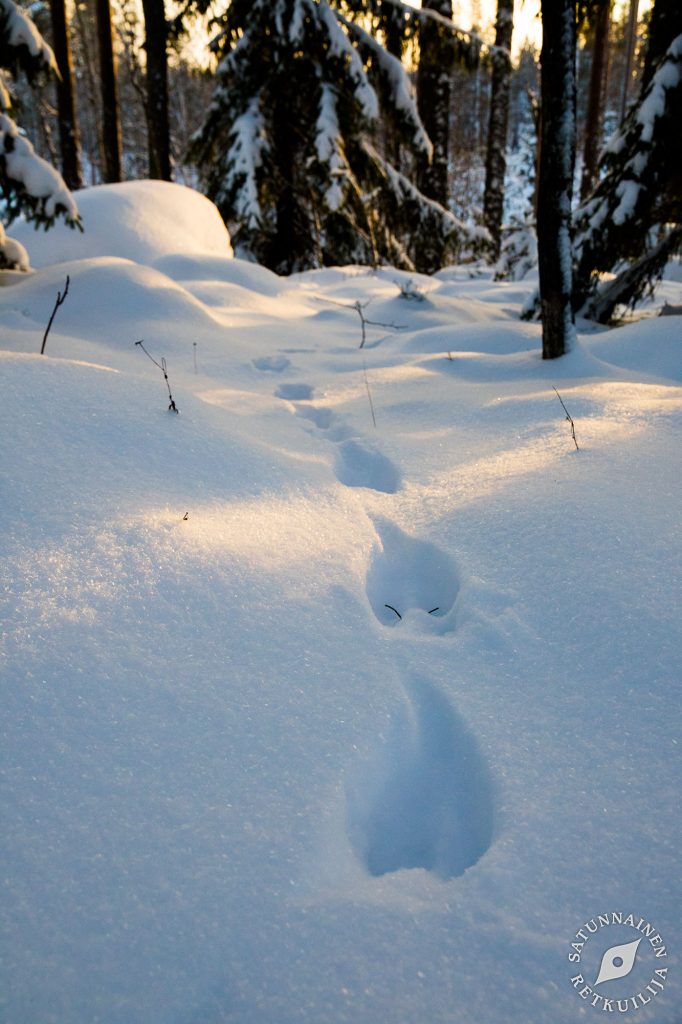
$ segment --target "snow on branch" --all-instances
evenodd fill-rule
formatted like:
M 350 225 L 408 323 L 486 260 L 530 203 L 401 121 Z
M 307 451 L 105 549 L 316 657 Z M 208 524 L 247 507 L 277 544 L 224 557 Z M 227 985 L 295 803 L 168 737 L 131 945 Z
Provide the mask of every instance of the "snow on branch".
M 317 156 L 321 164 L 326 166 L 330 183 L 325 195 L 325 202 L 330 211 L 338 211 L 344 200 L 343 180 L 348 177 L 349 169 L 344 157 L 337 111 L 337 98 L 331 87 L 326 82 L 321 82 L 321 91 L 319 112 L 316 124 L 315 144 Z
M 477 248 L 487 245 L 491 240 L 488 231 L 482 227 L 466 224 L 439 203 L 423 195 L 410 180 L 380 155 L 370 142 L 364 141 L 365 152 L 389 183 L 394 197 L 399 205 L 409 203 L 421 218 L 431 220 L 444 239 L 460 242 L 468 242 Z
M 376 121 L 379 116 L 379 105 L 376 93 L 369 81 L 366 72 L 359 55 L 344 32 L 326 0 L 320 0 L 318 8 L 318 17 L 327 34 L 330 55 L 347 61 L 355 95 L 365 116 L 371 121 Z
M 256 228 L 261 217 L 261 209 L 258 190 L 257 172 L 262 163 L 262 154 L 267 145 L 264 133 L 264 123 L 260 108 L 260 97 L 256 96 L 251 99 L 245 112 L 234 120 L 231 130 L 232 142 L 230 156 L 230 165 L 221 190 L 227 193 L 236 192 L 235 209 L 239 217 L 244 219 L 249 228 Z
M 6 37 L 5 45 L 13 50 L 20 50 L 23 46 L 31 60 L 37 64 L 42 70 L 59 74 L 53 51 L 45 41 L 32 20 L 25 14 L 10 0 L 0 0 L 0 30 Z
M 657 121 L 670 116 L 672 96 L 682 86 L 682 34 L 674 39 L 658 66 L 638 103 L 632 107 L 623 126 L 610 140 L 605 153 L 605 175 L 593 194 L 579 209 L 576 219 L 575 255 L 581 279 L 594 271 L 611 269 L 622 255 L 623 242 L 629 239 L 634 228 L 637 233 L 643 226 L 640 222 L 646 205 L 658 203 Z
M 351 21 L 340 12 L 335 11 L 336 17 L 356 40 L 366 54 L 370 55 L 388 86 L 393 105 L 408 122 L 413 132 L 413 141 L 416 148 L 431 158 L 433 147 L 421 121 L 414 92 L 402 62 L 390 53 L 369 33 L 359 25 Z
M 511 55 L 508 49 L 487 43 L 477 32 L 461 28 L 455 22 L 439 12 L 428 8 L 415 8 L 401 0 L 383 0 L 400 10 L 405 14 L 423 21 L 433 20 L 437 22 L 446 28 L 454 35 L 468 37 L 472 43 L 491 54 L 502 54 L 511 60 Z
M 63 215 L 67 222 L 73 225 L 80 223 L 77 205 L 59 173 L 36 153 L 30 141 L 21 134 L 15 122 L 6 114 L 0 114 L 0 179 L 6 178 L 10 187 L 18 194 L 16 203 L 9 201 L 10 214 L 16 216 L 20 207 L 27 220 L 34 220 L 48 227 L 58 215 Z M 30 212 L 25 211 L 27 205 Z

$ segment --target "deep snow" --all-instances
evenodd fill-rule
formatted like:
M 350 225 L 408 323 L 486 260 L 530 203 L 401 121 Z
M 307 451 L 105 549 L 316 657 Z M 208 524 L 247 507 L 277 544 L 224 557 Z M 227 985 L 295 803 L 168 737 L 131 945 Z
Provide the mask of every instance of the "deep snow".
M 0 291 L 2 402 L 3 787 L 2 1016 L 10 1024 L 354 1023 L 571 1024 L 605 1017 L 570 984 L 579 969 L 592 986 L 605 948 L 632 939 L 632 928 L 616 925 L 590 940 L 577 967 L 567 961 L 576 930 L 596 915 L 620 911 L 653 924 L 665 941 L 665 958 L 644 938 L 631 975 L 593 989 L 613 999 L 639 992 L 657 967 L 669 968 L 664 991 L 621 1017 L 662 1024 L 679 1022 L 680 899 L 679 733 L 682 374 L 680 317 L 650 318 L 616 330 L 580 335 L 576 350 L 559 361 L 542 363 L 539 327 L 519 322 L 517 313 L 534 284 L 493 284 L 487 271 L 451 268 L 431 278 L 350 266 L 281 278 L 233 258 L 216 211 L 193 192 L 148 183 L 90 190 L 78 196 L 88 232 L 82 236 L 20 234 L 39 271 Z M 141 339 L 156 360 L 164 357 L 179 415 L 170 414 L 163 376 L 134 343 Z M 40 357 L 41 335 L 67 272 L 72 284 Z M 370 302 L 366 316 L 402 329 L 371 328 L 363 351 L 355 301 Z M 682 303 L 682 284 L 668 280 L 658 299 Z M 577 452 L 554 386 L 576 422 Z

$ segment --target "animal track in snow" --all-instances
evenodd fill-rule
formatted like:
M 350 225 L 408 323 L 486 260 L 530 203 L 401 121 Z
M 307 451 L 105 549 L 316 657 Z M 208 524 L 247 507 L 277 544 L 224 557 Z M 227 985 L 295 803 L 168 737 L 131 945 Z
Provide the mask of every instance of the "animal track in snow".
M 279 385 L 275 392 L 275 396 L 287 401 L 308 401 L 312 399 L 314 390 L 312 386 L 304 383 L 286 383 Z
M 252 360 L 254 367 L 259 370 L 266 372 L 270 372 L 281 373 L 288 369 L 291 365 L 291 361 L 284 356 L 269 356 L 265 357 L 260 357 Z
M 337 479 L 346 486 L 371 489 L 391 494 L 396 492 L 400 486 L 400 474 L 392 461 L 378 451 L 369 447 L 357 440 L 345 440 L 339 444 L 335 465 Z
M 318 429 L 328 432 L 325 438 L 337 445 L 335 459 L 335 471 L 338 481 L 349 487 L 370 489 L 391 494 L 396 492 L 401 484 L 399 472 L 391 460 L 373 447 L 352 436 L 352 432 L 340 422 L 330 409 L 309 405 L 314 393 L 313 387 L 303 383 L 283 383 L 276 388 L 275 396 L 292 403 L 297 415 L 312 422 Z
M 328 430 L 331 426 L 334 419 L 334 415 L 330 409 L 315 406 L 307 404 L 295 404 L 295 411 L 297 415 L 312 422 L 319 430 Z
M 407 702 L 393 721 L 390 734 L 346 786 L 348 836 L 354 850 L 371 875 L 380 876 L 403 869 L 420 868 L 430 871 L 444 880 L 459 876 L 481 858 L 492 843 L 494 810 L 493 789 L 487 765 L 474 738 L 447 699 L 435 686 L 422 679 L 414 679 L 407 688 Z
M 451 558 L 434 544 L 411 537 L 389 521 L 380 519 L 375 522 L 379 540 L 372 554 L 366 578 L 366 592 L 371 606 L 378 620 L 386 626 L 395 626 L 408 618 L 435 632 L 444 632 L 454 628 L 451 615 L 459 590 L 458 574 Z

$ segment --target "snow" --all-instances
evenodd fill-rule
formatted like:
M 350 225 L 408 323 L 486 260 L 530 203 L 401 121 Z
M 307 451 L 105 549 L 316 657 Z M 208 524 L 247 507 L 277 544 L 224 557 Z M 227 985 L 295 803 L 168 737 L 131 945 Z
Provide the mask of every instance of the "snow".
M 78 209 L 75 201 L 58 172 L 36 153 L 30 141 L 24 137 L 13 119 L 6 114 L 0 114 L 0 155 L 4 161 L 7 177 L 21 185 L 31 197 L 42 200 L 44 213 L 47 218 L 54 218 L 62 209 L 67 219 L 75 222 L 78 217 Z
M 235 119 L 232 130 L 234 136 L 232 168 L 225 181 L 223 188 L 227 193 L 234 185 L 235 178 L 243 177 L 243 183 L 239 191 L 239 199 L 237 205 L 237 211 L 246 221 L 249 227 L 256 227 L 262 215 L 258 195 L 257 172 L 261 165 L 263 152 L 266 147 L 263 130 L 263 119 L 259 109 L 260 95 L 251 99 L 245 112 Z
M 42 37 L 33 21 L 10 0 L 0 0 L 0 11 L 6 20 L 6 29 L 9 47 L 14 48 L 25 46 L 31 56 L 38 59 L 45 69 L 58 73 L 57 63 L 52 50 Z
M 682 35 L 676 38 L 669 48 L 663 61 L 655 73 L 648 87 L 647 93 L 637 111 L 636 121 L 641 127 L 640 139 L 644 142 L 651 142 L 654 134 L 655 120 L 663 116 L 667 103 L 667 92 L 676 88 L 682 74 Z
M 35 273 L 0 291 L 2 468 L 3 897 L 0 1015 L 13 1024 L 219 1024 L 427 1022 L 431 1024 L 575 1024 L 600 1014 L 574 990 L 569 955 L 576 931 L 595 915 L 623 911 L 652 922 L 665 940 L 665 959 L 642 942 L 629 979 L 599 985 L 605 996 L 640 991 L 660 964 L 670 968 L 663 990 L 635 1014 L 642 1023 L 676 1024 L 680 1002 L 679 795 L 680 545 L 682 394 L 679 317 L 652 317 L 619 329 L 580 334 L 569 356 L 542 361 L 540 326 L 518 322 L 519 307 L 535 282 L 494 283 L 489 270 L 454 266 L 430 278 L 386 268 L 336 267 L 282 278 L 231 256 L 204 199 L 157 182 L 93 188 L 77 195 L 87 233 L 30 235 Z M 614 924 L 603 941 L 591 936 L 579 968 L 591 983 L 605 948 L 632 940 L 632 929 Z M 157 361 L 164 357 L 179 415 L 170 414 L 163 375 L 134 344 L 140 337 Z M 67 272 L 72 283 L 40 357 L 41 335 Z M 401 328 L 370 327 L 363 351 L 354 301 L 368 302 L 366 316 Z M 682 303 L 682 282 L 666 281 L 666 301 Z M 576 423 L 577 452 L 555 386 Z
M 28 250 L 34 267 L 94 257 L 117 257 L 147 264 L 166 255 L 177 253 L 230 256 L 231 250 L 228 233 L 216 208 L 202 195 L 184 186 L 166 182 L 131 181 L 115 185 L 100 185 L 72 193 L 86 230 L 82 233 L 58 222 L 47 234 L 36 231 L 32 225 L 19 220 L 12 226 L 12 234 Z

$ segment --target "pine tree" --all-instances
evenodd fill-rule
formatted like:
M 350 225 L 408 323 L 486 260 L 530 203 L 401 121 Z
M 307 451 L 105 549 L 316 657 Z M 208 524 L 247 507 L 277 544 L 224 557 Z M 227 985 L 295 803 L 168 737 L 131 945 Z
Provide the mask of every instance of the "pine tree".
M 583 158 L 580 194 L 582 201 L 590 194 L 597 180 L 599 160 L 604 122 L 604 111 L 607 81 L 609 70 L 609 38 L 611 19 L 612 0 L 599 0 L 593 6 L 590 12 L 593 32 L 592 54 Z
M 440 21 L 426 17 L 420 24 L 419 37 L 420 54 L 417 76 L 417 95 L 419 112 L 433 146 L 433 154 L 422 154 L 418 162 L 418 182 L 420 191 L 447 208 L 449 193 L 448 168 L 449 158 L 451 79 L 455 56 L 452 34 Z M 443 238 L 426 232 L 420 240 L 417 269 L 425 273 L 433 273 L 442 266 L 444 259 L 444 243 Z M 433 11 L 447 19 L 452 20 L 452 0 L 423 0 L 422 8 Z
M 576 219 L 576 270 L 575 308 L 603 323 L 609 320 L 618 304 L 635 304 L 660 275 L 668 259 L 682 244 L 682 150 L 680 146 L 680 125 L 682 121 L 682 6 L 675 0 L 656 0 L 650 24 L 650 32 L 640 97 L 608 144 L 602 163 L 602 177 L 591 197 L 581 206 Z
M 142 0 L 145 25 L 145 45 L 147 65 L 146 80 L 146 110 L 148 134 L 149 177 L 170 181 L 171 176 L 167 44 L 168 31 L 164 0 Z
M 104 178 L 106 182 L 113 183 L 122 181 L 121 156 L 121 133 L 119 113 L 118 90 L 116 67 L 111 20 L 110 0 L 96 0 L 96 7 L 100 69 L 100 82 L 102 105 L 102 136 L 104 159 Z
M 61 215 L 72 227 L 80 224 L 76 204 L 60 174 L 37 154 L 10 114 L 12 107 L 11 97 L 0 76 L 0 187 L 8 221 L 22 214 L 26 220 L 47 228 Z M 0 0 L 0 66 L 16 78 L 22 72 L 30 82 L 45 74 L 58 72 L 55 57 L 31 20 L 10 0 Z M 24 248 L 6 237 L 4 229 L 0 224 L 0 268 L 28 270 L 28 258 Z
M 465 227 L 441 205 L 428 199 L 380 152 L 379 138 L 381 125 L 391 124 L 407 150 L 430 154 L 431 144 L 420 120 L 411 86 L 400 61 L 390 54 L 364 26 L 331 7 L 327 0 L 233 0 L 222 18 L 217 86 L 206 121 L 194 139 L 191 153 L 203 172 L 206 189 L 230 227 L 236 252 L 284 273 L 324 264 L 391 262 L 413 270 L 415 256 L 409 239 L 421 226 L 457 245 L 476 239 L 481 233 Z
M 506 152 L 512 66 L 511 61 L 511 47 L 513 28 L 513 0 L 498 0 L 497 7 L 495 49 L 492 56 L 492 78 L 490 112 L 486 160 L 486 177 L 484 199 L 484 222 L 492 238 L 491 260 L 497 261 L 500 255 L 504 197 L 504 183 L 506 168 Z
M 50 0 L 50 5 L 54 51 L 59 71 L 57 83 L 57 99 L 62 171 L 65 182 L 70 189 L 79 189 L 82 185 L 79 138 L 73 82 L 73 73 L 70 41 L 64 0 Z
M 540 297 L 543 338 L 543 358 L 553 358 L 563 355 L 570 346 L 574 334 L 571 226 L 571 210 L 575 156 L 575 77 L 576 23 L 575 0 L 542 0 L 543 41 L 541 55 L 541 135 L 537 205 L 537 227 Z

